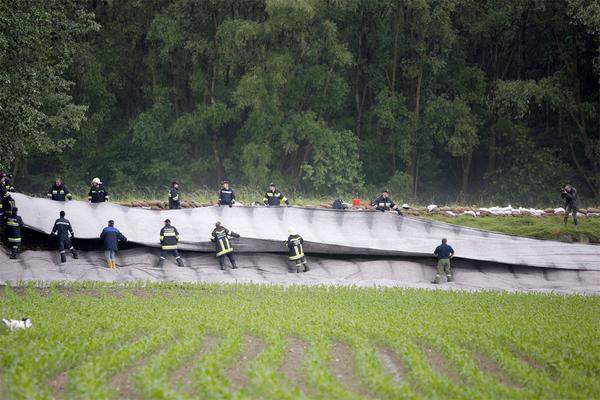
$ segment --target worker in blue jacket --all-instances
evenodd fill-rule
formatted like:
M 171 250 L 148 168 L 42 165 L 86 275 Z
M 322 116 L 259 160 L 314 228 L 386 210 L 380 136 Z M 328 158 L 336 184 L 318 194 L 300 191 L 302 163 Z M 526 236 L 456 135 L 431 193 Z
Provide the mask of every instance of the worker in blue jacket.
M 450 263 L 450 259 L 454 256 L 454 250 L 451 246 L 447 244 L 447 239 L 443 238 L 441 246 L 440 244 L 434 251 L 434 255 L 438 258 L 437 271 L 433 284 L 440 284 L 441 274 L 443 273 L 447 274 L 446 275 L 448 283 L 453 281 L 452 271 Z
M 104 246 L 106 261 L 107 259 L 108 268 L 115 269 L 116 267 L 116 253 L 118 249 L 119 242 L 126 242 L 127 238 L 116 228 L 114 227 L 114 223 L 113 219 L 108 221 L 108 226 L 104 228 L 99 238 L 103 241 Z

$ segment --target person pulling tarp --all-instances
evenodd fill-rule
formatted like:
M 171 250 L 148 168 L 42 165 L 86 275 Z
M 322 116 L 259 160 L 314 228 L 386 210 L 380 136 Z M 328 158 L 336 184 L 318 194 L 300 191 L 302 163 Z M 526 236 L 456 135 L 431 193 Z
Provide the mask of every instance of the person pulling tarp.
M 7 240 L 10 250 L 10 259 L 16 259 L 21 247 L 21 227 L 23 226 L 23 222 L 22 218 L 18 214 L 18 209 L 15 207 L 13 207 L 10 214 L 5 216 L 6 234 Z
M 236 202 L 235 197 L 235 191 L 228 186 L 230 185 L 229 181 L 225 180 L 222 184 L 219 194 L 218 205 L 222 206 L 220 205 L 232 207 Z
M 303 272 L 309 271 L 309 267 L 307 262 L 303 248 L 303 238 L 297 233 L 293 227 L 289 227 L 288 231 L 289 235 L 287 239 L 284 243 L 288 248 L 288 252 L 289 254 L 288 259 L 292 262 L 295 267 L 297 273 L 300 273 L 303 267 Z
M 386 190 L 384 190 L 381 195 L 375 198 L 372 202 L 372 204 L 375 208 L 377 210 L 382 212 L 392 210 L 396 210 L 399 215 L 402 215 L 400 210 L 398 207 L 389 196 L 389 192 Z
M 71 200 L 72 198 L 71 194 L 67 187 L 63 183 L 61 177 L 57 177 L 54 183 L 47 193 L 48 198 L 54 201 L 62 201 Z
M 60 211 L 59 218 L 55 222 L 52 230 L 50 235 L 57 235 L 57 239 L 61 262 L 62 263 L 66 263 L 66 252 L 70 251 L 74 259 L 78 259 L 78 255 L 72 244 L 72 238 L 74 238 L 74 233 L 70 221 L 65 218 L 65 211 Z
M 178 251 L 179 231 L 172 225 L 170 219 L 166 219 L 162 228 L 160 232 L 160 237 L 161 249 L 158 267 L 162 267 L 168 253 L 172 253 L 175 257 L 178 266 L 183 267 L 183 262 Z
M 103 242 L 108 268 L 115 269 L 116 267 L 116 253 L 118 249 L 119 242 L 126 242 L 127 238 L 116 228 L 114 227 L 114 223 L 113 219 L 108 221 L 108 226 L 104 228 L 101 233 L 100 238 Z
M 237 268 L 235 257 L 233 252 L 233 248 L 230 241 L 231 238 L 239 238 L 240 235 L 223 227 L 220 221 L 217 221 L 211 235 L 211 240 L 215 245 L 216 256 L 219 260 L 220 267 L 223 271 L 225 268 L 225 257 L 229 258 L 233 270 Z
M 88 194 L 88 199 L 90 203 L 100 203 L 109 201 L 109 196 L 108 192 L 103 185 L 100 179 L 96 177 L 92 180 L 92 184 L 90 190 Z
M 265 194 L 263 199 L 263 203 L 267 206 L 280 206 L 282 200 L 289 207 L 289 200 L 277 189 L 275 183 L 271 182 L 268 190 Z

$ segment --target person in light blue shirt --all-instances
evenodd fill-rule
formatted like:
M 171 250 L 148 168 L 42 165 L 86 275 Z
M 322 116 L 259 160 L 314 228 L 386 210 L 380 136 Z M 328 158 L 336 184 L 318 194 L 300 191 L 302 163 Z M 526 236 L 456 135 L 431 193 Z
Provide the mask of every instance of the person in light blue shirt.
M 450 258 L 454 257 L 454 249 L 447 244 L 447 239 L 442 239 L 442 244 L 437 247 L 434 251 L 434 255 L 438 258 L 437 271 L 433 284 L 439 284 L 441 279 L 441 274 L 445 273 L 448 283 L 453 281 L 452 271 L 450 263 Z

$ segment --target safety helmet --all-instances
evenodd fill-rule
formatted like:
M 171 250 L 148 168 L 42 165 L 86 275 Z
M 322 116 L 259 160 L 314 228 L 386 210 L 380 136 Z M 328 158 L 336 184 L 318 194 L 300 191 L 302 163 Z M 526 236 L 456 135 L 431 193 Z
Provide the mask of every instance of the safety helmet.
M 92 180 L 92 184 L 102 184 L 101 180 L 97 177 Z
M 293 235 L 293 234 L 297 233 L 296 232 L 295 228 L 290 226 L 288 229 L 288 232 Z

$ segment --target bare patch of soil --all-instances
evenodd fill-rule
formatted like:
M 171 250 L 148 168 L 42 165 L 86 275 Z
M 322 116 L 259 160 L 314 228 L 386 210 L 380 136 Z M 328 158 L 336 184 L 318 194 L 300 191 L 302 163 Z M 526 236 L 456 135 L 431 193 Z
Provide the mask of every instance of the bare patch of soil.
M 285 350 L 285 356 L 282 364 L 279 370 L 285 377 L 290 382 L 301 389 L 305 393 L 310 393 L 308 386 L 307 386 L 303 375 L 300 369 L 303 361 L 305 357 L 308 346 L 306 342 L 296 338 L 288 338 L 288 344 Z
M 424 347 L 423 350 L 426 356 L 427 361 L 431 365 L 433 369 L 445 375 L 453 381 L 454 383 L 461 384 L 463 383 L 460 377 L 452 368 L 450 364 L 439 352 L 427 347 Z
M 68 379 L 67 370 L 53 377 L 53 378 L 48 381 L 48 387 L 50 388 L 53 398 L 59 400 L 64 398 L 65 390 L 68 384 Z
M 247 370 L 250 362 L 258 356 L 264 350 L 264 344 L 261 339 L 247 335 L 244 339 L 243 353 L 241 355 L 239 360 L 228 370 L 226 374 L 230 382 L 233 389 L 238 390 L 247 384 Z
M 212 336 L 206 336 L 203 341 L 202 348 L 187 362 L 174 371 L 171 377 L 171 386 L 176 388 L 180 386 L 184 386 L 188 387 L 190 382 L 190 375 L 202 356 L 210 352 L 215 349 L 220 341 L 219 338 Z
M 514 381 L 504 374 L 500 367 L 492 360 L 483 354 L 478 352 L 474 352 L 474 357 L 480 369 L 489 374 L 493 376 L 500 381 L 503 385 L 518 388 L 522 388 L 522 385 Z
M 382 348 L 379 350 L 379 354 L 382 365 L 386 371 L 388 373 L 393 376 L 394 380 L 398 382 L 405 380 L 407 374 L 405 367 L 395 352 L 388 348 Z
M 331 350 L 331 358 L 332 370 L 336 378 L 351 392 L 366 396 L 369 394 L 362 384 L 355 371 L 355 365 L 352 352 L 348 346 L 342 343 L 337 342 L 332 344 Z

